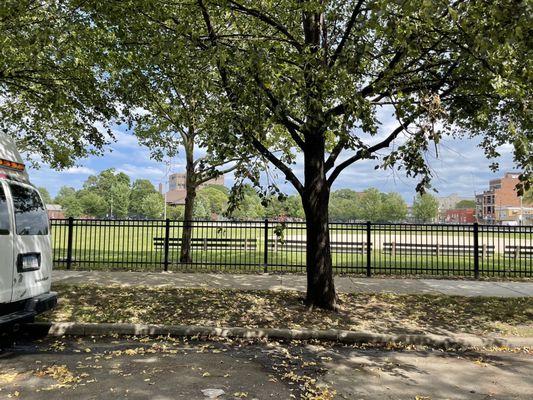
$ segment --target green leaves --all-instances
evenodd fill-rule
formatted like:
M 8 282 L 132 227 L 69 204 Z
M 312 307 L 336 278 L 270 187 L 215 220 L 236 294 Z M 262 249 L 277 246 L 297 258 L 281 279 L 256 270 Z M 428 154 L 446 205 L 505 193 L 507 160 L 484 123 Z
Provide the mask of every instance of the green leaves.
M 437 199 L 433 196 L 427 193 L 425 194 L 417 196 L 413 204 L 412 211 L 415 221 L 424 223 L 435 222 L 438 215 L 438 209 L 439 207 Z
M 106 33 L 82 22 L 87 17 L 74 11 L 76 7 L 69 3 L 50 1 L 36 3 L 28 0 L 6 0 L 0 7 L 0 35 L 2 42 L 0 49 L 0 129 L 16 138 L 22 150 L 41 156 L 43 161 L 57 168 L 71 166 L 76 158 L 99 152 L 112 137 L 105 127 L 117 113 L 105 87 L 105 77 L 102 72 L 104 58 L 98 47 L 99 43 L 104 40 Z

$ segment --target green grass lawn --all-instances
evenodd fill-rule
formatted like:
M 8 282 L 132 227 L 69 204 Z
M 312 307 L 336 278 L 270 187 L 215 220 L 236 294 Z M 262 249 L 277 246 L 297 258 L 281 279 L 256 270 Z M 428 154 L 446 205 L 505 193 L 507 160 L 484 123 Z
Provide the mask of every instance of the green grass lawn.
M 473 276 L 474 266 L 474 259 L 463 254 L 449 255 L 440 257 L 424 255 L 398 255 L 394 256 L 378 251 L 373 251 L 371 255 L 371 269 L 374 274 L 448 275 L 461 276 Z M 164 254 L 162 250 L 135 251 L 82 249 L 73 250 L 73 269 L 115 270 L 159 271 L 163 268 Z M 201 269 L 213 271 L 264 272 L 264 255 L 262 251 L 251 251 L 225 250 L 207 251 L 197 250 L 192 252 L 193 264 L 179 264 L 179 249 L 172 248 L 169 255 L 169 270 L 194 270 Z M 506 257 L 491 256 L 480 260 L 480 271 L 482 275 L 528 277 L 533 275 L 533 261 L 529 259 L 517 259 Z M 305 252 L 270 251 L 268 255 L 268 272 L 305 272 Z M 335 272 L 341 273 L 366 274 L 366 254 L 334 254 L 333 261 Z M 66 254 L 66 249 L 55 249 L 57 260 L 59 254 Z M 66 262 L 56 262 L 56 268 L 66 268 Z
M 90 225 L 76 226 L 72 237 L 74 268 L 85 269 L 160 271 L 163 267 L 164 253 L 162 248 L 154 246 L 154 238 L 163 238 L 165 234 L 164 222 L 128 221 L 122 223 L 103 221 L 104 226 Z M 195 238 L 217 238 L 247 240 L 250 246 L 248 250 L 240 249 L 212 249 L 194 248 L 192 253 L 193 263 L 189 265 L 179 264 L 179 247 L 171 247 L 169 255 L 170 270 L 199 270 L 247 272 L 260 272 L 264 270 L 264 226 L 260 221 L 243 227 L 234 226 L 230 229 L 199 222 L 193 232 Z M 425 254 L 400 254 L 392 255 L 378 249 L 371 252 L 372 272 L 378 274 L 469 276 L 473 276 L 474 260 L 472 256 L 456 253 L 437 256 Z M 533 257 L 514 258 L 500 254 L 494 254 L 480 260 L 480 275 L 494 276 L 533 277 Z M 272 245 L 277 238 L 272 228 L 269 232 L 268 263 L 268 272 L 304 272 L 305 252 L 301 249 L 284 249 L 279 239 L 277 249 Z M 366 272 L 366 253 L 347 253 L 342 251 L 333 252 L 333 262 L 336 273 L 362 274 Z M 57 268 L 64 268 L 67 255 L 67 226 L 53 226 L 53 252 Z M 341 231 L 340 226 L 335 226 L 332 235 L 332 241 L 345 241 L 364 242 L 362 232 Z M 283 232 L 286 238 L 304 238 L 303 224 L 298 224 Z M 396 240 L 422 243 L 421 237 L 405 232 Z M 451 241 L 450 235 L 454 235 L 456 227 L 451 226 L 446 239 L 455 244 L 470 244 L 458 236 Z M 525 243 L 523 238 L 509 236 L 504 244 Z M 173 226 L 170 230 L 170 238 L 181 237 L 181 228 Z M 383 242 L 390 240 L 388 236 L 380 236 Z M 378 232 L 373 232 L 373 241 L 377 239 Z
M 533 336 L 533 298 L 489 298 L 430 295 L 354 294 L 339 294 L 340 311 L 335 313 L 316 309 L 311 311 L 303 305 L 301 293 L 290 291 L 254 291 L 158 288 L 139 287 L 129 288 L 115 286 L 105 287 L 86 285 L 75 286 L 56 284 L 52 288 L 59 292 L 59 305 L 55 310 L 42 316 L 42 320 L 65 322 L 114 322 L 180 325 L 233 326 L 256 328 L 297 328 L 367 330 L 385 333 L 428 333 L 443 334 L 450 333 L 499 334 L 525 336 Z

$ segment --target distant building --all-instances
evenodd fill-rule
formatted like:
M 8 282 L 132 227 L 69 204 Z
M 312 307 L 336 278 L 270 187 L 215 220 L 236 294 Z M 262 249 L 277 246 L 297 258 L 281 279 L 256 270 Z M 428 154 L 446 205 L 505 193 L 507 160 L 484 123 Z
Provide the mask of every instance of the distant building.
M 448 196 L 443 197 L 439 197 L 437 198 L 439 206 L 439 212 L 444 213 L 445 211 L 455 209 L 457 203 L 464 200 L 472 200 L 472 198 L 470 197 L 459 196 L 457 193 L 455 193 Z
M 50 219 L 64 219 L 65 215 L 61 205 L 55 204 L 47 204 L 46 207 L 47 212 L 49 220 Z
M 444 222 L 452 224 L 470 224 L 476 222 L 475 213 L 474 207 L 469 209 L 456 209 L 446 210 L 444 218 Z
M 479 222 L 494 224 L 509 223 L 510 219 L 513 219 L 513 210 L 519 213 L 516 217 L 516 221 L 526 222 L 524 218 L 521 218 L 520 210 L 525 211 L 525 206 L 516 191 L 516 186 L 519 182 L 519 173 L 515 172 L 508 172 L 501 178 L 489 181 L 489 189 L 476 196 L 476 217 Z
M 166 200 L 168 204 L 179 205 L 184 205 L 186 196 L 186 173 L 174 173 L 169 176 L 169 190 L 166 194 Z M 219 185 L 224 186 L 225 182 L 225 178 L 223 174 L 199 185 L 198 189 L 204 188 L 210 185 Z M 160 191 L 163 195 L 163 188 L 160 184 Z
M 447 222 L 448 216 L 447 211 L 456 209 L 456 205 L 461 201 L 467 200 L 471 200 L 473 199 L 468 197 L 460 196 L 456 193 L 450 194 L 452 195 L 441 197 L 437 197 L 438 205 L 438 221 L 445 223 Z
M 505 225 L 509 225 L 513 226 L 520 225 L 533 225 L 533 207 L 523 207 L 496 207 L 496 219 L 500 224 Z

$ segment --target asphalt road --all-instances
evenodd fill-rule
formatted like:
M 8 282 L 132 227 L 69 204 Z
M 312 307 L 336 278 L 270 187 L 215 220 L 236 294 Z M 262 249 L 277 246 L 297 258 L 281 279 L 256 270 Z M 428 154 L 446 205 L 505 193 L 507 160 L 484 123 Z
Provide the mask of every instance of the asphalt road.
M 524 351 L 516 352 L 446 352 L 423 349 L 393 349 L 338 346 L 317 343 L 295 342 L 288 344 L 273 342 L 222 341 L 212 342 L 179 339 L 63 338 L 59 340 L 48 338 L 41 340 L 23 340 L 0 352 L 0 398 L 41 399 L 152 399 L 156 400 L 185 399 L 287 399 L 322 394 L 321 399 L 422 399 L 530 399 L 533 392 L 533 355 Z

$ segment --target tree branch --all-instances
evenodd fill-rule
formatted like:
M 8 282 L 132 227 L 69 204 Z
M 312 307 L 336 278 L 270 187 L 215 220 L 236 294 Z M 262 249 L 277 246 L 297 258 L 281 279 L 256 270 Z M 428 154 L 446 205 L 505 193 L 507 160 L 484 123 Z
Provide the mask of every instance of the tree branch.
M 301 195 L 304 188 L 302 184 L 290 168 L 265 147 L 254 135 L 241 127 L 241 134 L 246 137 L 261 155 L 262 155 L 282 172 L 286 178 L 295 188 Z M 235 111 L 237 107 L 237 100 L 236 95 L 232 90 L 229 83 L 228 74 L 226 69 L 217 59 L 217 69 L 221 78 L 221 82 L 232 107 Z M 198 0 L 198 4 L 201 10 L 204 22 L 208 31 L 209 37 L 213 47 L 217 47 L 217 37 L 212 25 L 209 13 L 202 0 Z
M 355 162 L 364 158 L 370 158 L 373 153 L 389 146 L 392 142 L 402 131 L 406 130 L 411 123 L 423 113 L 422 111 L 417 111 L 400 124 L 395 130 L 393 130 L 385 140 L 370 147 L 366 147 L 358 150 L 356 154 L 343 162 L 336 167 L 328 179 L 328 184 L 331 186 L 342 171 Z M 458 65 L 458 61 L 456 61 L 444 75 L 441 79 L 441 87 L 446 83 L 446 79 Z M 455 87 L 451 86 L 442 92 L 440 95 L 441 100 L 454 91 Z
M 223 170 L 216 170 L 217 166 L 213 166 L 206 170 L 199 172 L 197 176 L 200 178 L 195 181 L 198 185 L 199 185 L 204 183 L 218 176 L 231 172 L 236 169 L 238 166 L 237 164 L 235 165 L 227 168 Z
M 347 144 L 347 140 L 343 138 L 341 138 L 338 143 L 334 147 L 324 165 L 325 172 L 327 173 L 334 166 L 335 162 L 346 145 Z
M 373 153 L 389 146 L 396 137 L 410 125 L 419 114 L 415 114 L 409 118 L 406 122 L 401 123 L 399 127 L 392 131 L 386 139 L 376 145 L 358 150 L 355 155 L 349 158 L 337 166 L 330 176 L 327 181 L 330 186 L 331 186 L 342 171 L 349 166 L 355 162 L 364 158 L 370 158 Z
M 288 112 L 284 108 L 280 102 L 275 96 L 271 90 L 267 88 L 261 80 L 258 74 L 256 72 L 254 75 L 256 82 L 260 88 L 264 91 L 268 98 L 272 106 L 269 107 L 272 112 L 287 129 L 289 132 L 292 138 L 301 149 L 303 149 L 305 145 L 304 141 L 298 133 L 300 127 L 296 124 L 289 120 L 287 116 Z M 283 108 L 280 113 L 279 108 Z
M 257 18 L 263 22 L 273 27 L 281 33 L 288 39 L 289 43 L 293 45 L 298 51 L 302 51 L 302 46 L 290 33 L 287 28 L 270 16 L 265 14 L 258 10 L 249 8 L 237 3 L 236 1 L 230 0 L 229 4 L 233 6 L 232 9 Z
M 359 0 L 355 7 L 349 20 L 347 24 L 346 29 L 340 43 L 337 47 L 329 62 L 329 66 L 333 66 L 338 58 L 341 54 L 347 42 L 359 13 L 364 0 Z

